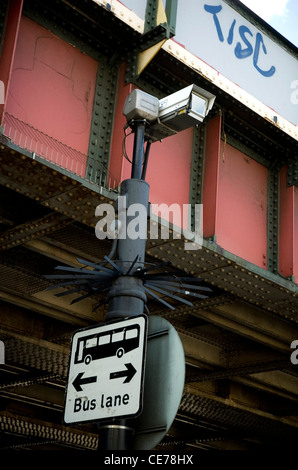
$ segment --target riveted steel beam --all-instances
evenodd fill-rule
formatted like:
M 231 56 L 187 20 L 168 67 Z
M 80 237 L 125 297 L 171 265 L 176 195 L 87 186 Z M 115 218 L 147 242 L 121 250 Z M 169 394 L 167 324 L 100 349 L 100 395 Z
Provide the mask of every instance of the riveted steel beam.
M 277 418 L 273 419 L 271 413 L 258 409 L 257 403 L 243 407 L 243 395 L 236 395 L 236 389 L 233 394 L 231 389 L 229 399 L 218 397 L 213 399 L 193 394 L 187 392 L 183 395 L 179 411 L 181 413 L 190 413 L 196 417 L 198 421 L 216 422 L 218 426 L 223 426 L 240 431 L 242 437 L 256 439 L 261 438 L 263 441 L 264 435 L 264 430 L 269 444 L 275 441 L 281 445 L 293 443 L 297 440 L 298 434 L 298 426 L 290 419 L 286 420 Z
M 58 213 L 53 213 L 47 215 L 40 218 L 34 219 L 27 222 L 19 225 L 6 231 L 1 233 L 0 238 L 0 251 L 6 249 L 17 246 L 17 245 L 26 243 L 32 240 L 49 234 L 54 231 L 56 231 L 69 224 L 73 222 L 73 220 Z
M 28 387 L 32 385 L 45 383 L 48 381 L 59 380 L 62 378 L 57 374 L 51 374 L 47 373 L 43 374 L 36 374 L 28 373 L 21 376 L 20 377 L 19 375 L 17 379 L 11 381 L 7 381 L 3 383 L 0 383 L 0 391 L 1 391 L 12 388 L 24 387 Z
M 274 371 L 280 369 L 285 369 L 289 367 L 289 359 L 281 359 L 283 360 L 276 361 L 276 360 L 254 364 L 247 365 L 236 368 L 232 368 L 219 370 L 199 372 L 198 374 L 191 375 L 186 378 L 186 383 L 200 382 L 212 380 L 220 380 L 240 376 L 244 376 L 252 374 L 257 374 L 263 372 Z
M 106 186 L 109 182 L 109 175 L 108 170 L 110 154 L 110 150 L 114 112 L 116 94 L 117 80 L 118 76 L 116 68 L 112 67 L 106 61 L 99 64 L 96 85 L 90 136 L 86 175 L 87 179 L 101 186 Z
M 61 213 L 62 215 L 94 227 L 96 222 L 95 213 L 95 209 L 100 201 L 113 202 L 116 198 L 116 193 L 108 191 L 94 183 L 88 181 L 84 178 L 79 177 L 37 156 L 33 157 L 31 152 L 25 151 L 13 144 L 7 142 L 4 144 L 0 145 L 1 179 L 1 184 L 5 187 L 27 197 L 48 208 Z
M 15 338 L 0 334 L 4 339 L 6 350 L 6 362 L 9 364 L 20 364 L 23 366 L 33 369 L 45 372 L 54 376 L 54 375 L 64 380 L 67 376 L 68 368 L 68 353 L 66 347 L 43 340 L 33 340 L 29 341 L 24 337 L 19 337 Z M 31 376 L 30 380 L 34 380 Z
M 61 425 L 50 426 L 40 421 L 27 418 L 28 419 L 13 415 L 7 416 L 4 412 L 0 412 L 0 430 L 5 433 L 12 433 L 21 436 L 28 438 L 26 439 L 33 438 L 45 439 L 49 442 L 59 445 L 67 445 L 74 448 L 96 450 L 98 445 L 98 437 L 95 435 L 89 432 L 67 428 Z M 33 440 L 32 446 L 35 447 Z
M 192 314 L 208 321 L 221 327 L 237 334 L 284 353 L 289 353 L 289 349 L 291 342 L 298 334 L 298 328 L 296 324 L 287 323 L 281 318 L 262 311 L 255 307 L 239 302 L 233 304 L 221 305 L 202 310 L 198 304 L 198 308 L 194 308 Z
M 205 145 L 206 125 L 202 125 L 197 127 L 194 127 L 193 132 L 194 133 L 193 137 L 192 158 L 190 180 L 190 201 L 192 214 L 191 217 L 191 229 L 194 230 L 195 226 L 195 204 L 202 204 L 203 198 L 203 188 L 204 166 Z
M 26 0 L 24 7 L 24 14 L 55 34 L 65 41 L 73 45 L 96 60 L 100 60 L 103 56 L 110 58 L 113 54 L 115 48 L 122 48 L 123 43 L 130 43 L 130 39 L 141 35 L 134 31 L 113 15 L 108 8 L 104 8 L 93 1 L 83 2 L 83 10 L 81 0 L 73 0 L 69 1 L 57 0 L 50 2 L 46 4 L 39 0 Z M 119 39 L 119 33 L 122 33 L 122 40 Z
M 281 158 L 274 161 L 269 168 L 268 175 L 268 189 L 267 230 L 267 269 L 274 273 L 279 273 L 279 209 L 279 174 L 281 169 L 285 163 L 285 159 L 281 157 Z
M 48 292 L 38 294 L 31 296 L 25 294 L 19 295 L 19 292 L 13 290 L 9 290 L 2 287 L 0 291 L 0 300 L 22 307 L 42 315 L 45 315 L 70 325 L 75 325 L 79 328 L 82 327 L 86 327 L 93 323 L 97 317 L 93 312 L 94 302 L 93 304 L 85 300 L 74 306 L 69 305 L 71 298 L 63 302 L 53 295 L 58 291 L 52 291 L 52 295 Z M 8 278 L 8 283 L 11 282 L 12 278 Z
M 267 223 L 267 266 L 268 270 L 277 274 L 278 270 L 278 226 L 279 228 L 278 219 L 279 208 L 278 187 L 278 172 L 270 169 L 268 176 L 268 200 Z
M 288 186 L 294 186 L 298 187 L 298 155 L 295 155 L 297 156 L 293 156 L 288 162 L 288 166 L 287 181 Z
M 176 26 L 177 4 L 177 0 L 167 0 L 165 11 L 162 0 L 147 0 L 144 25 L 144 32 L 130 52 L 128 50 L 127 59 L 128 64 L 126 72 L 126 82 L 134 82 L 140 75 L 162 47 L 166 40 L 174 36 Z
M 175 35 L 176 27 L 177 14 L 178 4 L 178 0 L 167 0 L 166 3 L 166 13 L 168 25 L 170 32 L 174 35 Z

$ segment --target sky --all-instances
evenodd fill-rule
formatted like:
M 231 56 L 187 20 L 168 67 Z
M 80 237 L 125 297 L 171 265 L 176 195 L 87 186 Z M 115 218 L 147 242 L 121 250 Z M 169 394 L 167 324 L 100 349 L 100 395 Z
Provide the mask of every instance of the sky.
M 239 0 L 248 7 L 269 24 L 276 30 L 285 37 L 297 47 L 298 47 L 298 0 Z

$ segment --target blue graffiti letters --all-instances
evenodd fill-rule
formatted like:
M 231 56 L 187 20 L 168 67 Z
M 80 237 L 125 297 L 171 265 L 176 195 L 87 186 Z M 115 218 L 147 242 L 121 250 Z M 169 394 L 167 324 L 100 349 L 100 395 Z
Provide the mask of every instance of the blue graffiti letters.
M 268 70 L 262 69 L 260 65 L 261 59 L 260 54 L 262 53 L 267 56 L 267 51 L 262 34 L 257 32 L 254 40 L 254 34 L 246 25 L 239 25 L 238 31 L 241 42 L 238 40 L 235 46 L 234 51 L 235 57 L 238 59 L 245 59 L 252 56 L 253 61 L 253 65 L 260 74 L 265 77 L 270 77 L 276 72 L 276 67 L 272 65 Z M 223 30 L 219 16 L 223 9 L 222 5 L 211 5 L 205 4 L 204 7 L 205 11 L 212 14 L 219 41 L 223 43 L 225 39 Z M 232 45 L 235 39 L 235 35 L 236 19 L 234 19 L 229 29 L 227 39 L 227 44 Z
M 262 44 L 262 48 L 265 55 L 267 52 L 262 35 L 259 33 L 257 33 L 256 36 L 255 51 L 254 49 L 253 63 L 255 67 L 262 75 L 266 77 L 270 77 L 275 73 L 276 69 L 273 65 L 270 69 L 266 71 L 262 70 L 261 69 L 258 65 L 259 56 L 260 48 L 260 44 Z
M 246 48 L 242 48 L 242 46 L 240 42 L 237 43 L 235 49 L 234 53 L 237 58 L 241 59 L 249 57 L 253 52 L 253 48 L 251 44 L 245 35 L 246 33 L 253 37 L 253 35 L 249 29 L 245 26 L 240 26 L 239 28 L 239 32 L 240 36 L 244 43 L 247 47 Z
M 224 41 L 224 37 L 222 31 L 219 20 L 218 21 L 217 13 L 218 13 L 222 10 L 222 6 L 212 6 L 204 4 L 204 9 L 208 12 L 213 14 L 213 19 L 215 24 L 219 39 L 222 43 Z
M 235 19 L 232 23 L 227 40 L 228 44 L 232 44 L 233 40 L 234 30 L 236 24 L 236 20 Z

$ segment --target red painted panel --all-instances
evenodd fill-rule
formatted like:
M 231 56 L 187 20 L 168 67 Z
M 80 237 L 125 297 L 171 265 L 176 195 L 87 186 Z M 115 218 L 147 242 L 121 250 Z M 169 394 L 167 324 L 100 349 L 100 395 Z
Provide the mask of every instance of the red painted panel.
M 191 166 L 193 138 L 193 127 L 175 135 L 167 138 L 161 142 L 152 143 L 147 173 L 147 180 L 150 185 L 150 202 L 157 204 L 164 203 L 168 205 L 175 204 L 183 205 L 189 203 Z
M 60 142 L 82 153 L 87 157 L 97 69 L 97 62 L 71 45 L 63 41 L 47 30 L 26 17 L 22 17 L 17 45 L 9 95 L 7 103 L 7 112 L 24 123 Z M 60 160 L 59 164 L 64 165 Z
M 5 31 L 1 54 L 0 55 L 0 79 L 4 84 L 5 103 L 0 103 L 0 125 L 2 125 L 4 114 L 5 104 L 8 94 L 10 82 L 12 68 L 14 57 L 20 22 L 23 4 L 23 0 L 10 0 L 9 5 L 6 22 Z
M 280 274 L 286 277 L 292 276 L 294 274 L 293 269 L 294 239 L 294 187 L 287 187 L 287 167 L 285 167 L 281 170 L 280 177 L 280 204 L 279 227 L 279 270 Z M 295 235 L 298 237 L 298 230 Z
M 146 178 L 150 186 L 150 202 L 154 204 L 159 204 L 164 203 L 168 205 L 175 204 L 183 205 L 189 203 L 190 180 L 193 138 L 193 128 L 167 138 L 160 142 L 153 143 L 151 147 L 147 171 Z M 123 115 L 123 109 L 126 97 L 130 94 L 133 89 L 133 85 L 124 85 L 125 70 L 123 66 L 119 73 L 118 91 L 111 149 L 109 173 L 112 180 L 116 180 L 118 183 L 131 176 L 131 164 L 124 158 L 122 145 L 124 137 L 124 127 L 126 123 L 126 119 Z M 132 134 L 126 138 L 125 144 L 127 156 L 132 159 L 134 135 Z M 129 127 L 125 133 L 130 134 Z
M 217 231 L 216 230 L 217 243 L 225 249 L 240 257 L 261 267 L 266 269 L 267 261 L 267 182 L 268 172 L 266 168 L 235 148 L 228 144 L 221 142 L 221 153 L 219 161 L 219 181 L 218 204 Z

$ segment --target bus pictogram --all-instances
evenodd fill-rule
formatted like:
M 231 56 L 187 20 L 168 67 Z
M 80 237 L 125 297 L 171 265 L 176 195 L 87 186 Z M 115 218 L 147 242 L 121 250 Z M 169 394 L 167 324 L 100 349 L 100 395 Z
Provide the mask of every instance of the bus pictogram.
M 124 327 L 83 337 L 78 339 L 74 360 L 74 364 L 82 363 L 89 364 L 91 361 L 108 357 L 116 356 L 120 358 L 126 353 L 134 349 L 139 347 L 140 333 L 140 327 L 137 323 L 133 325 Z

